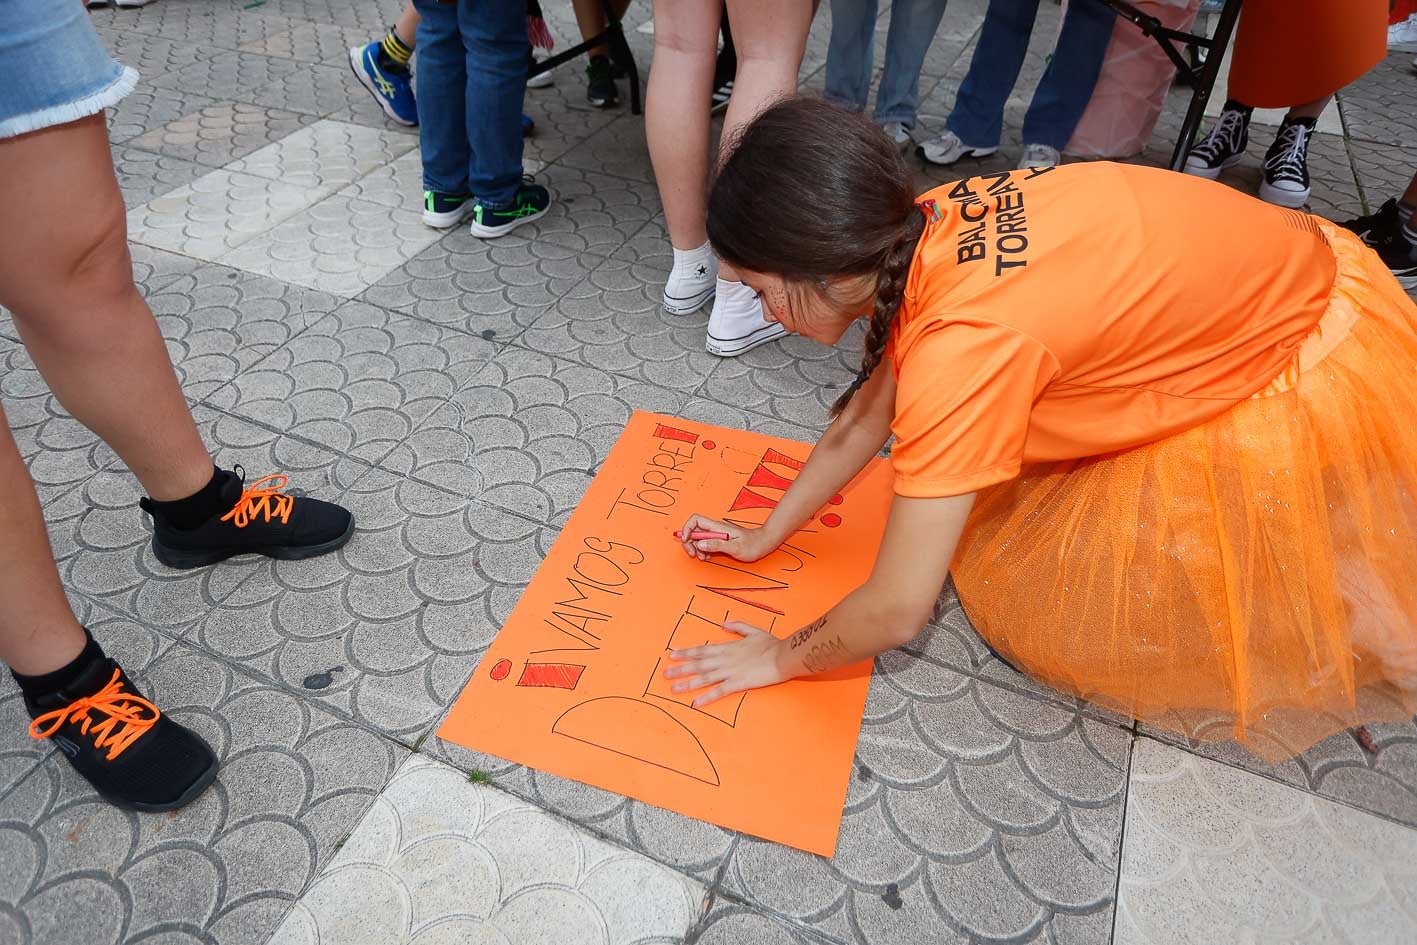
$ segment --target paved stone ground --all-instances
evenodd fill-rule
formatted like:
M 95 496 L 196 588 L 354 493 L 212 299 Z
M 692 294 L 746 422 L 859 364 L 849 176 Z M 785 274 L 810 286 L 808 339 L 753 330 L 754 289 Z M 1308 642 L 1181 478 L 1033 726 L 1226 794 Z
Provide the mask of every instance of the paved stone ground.
M 387 123 L 347 72 L 345 48 L 377 34 L 398 14 L 398 0 L 163 0 L 144 10 L 95 13 L 105 40 L 145 81 L 110 117 L 114 157 L 129 208 L 136 274 L 159 320 L 196 415 L 221 464 L 290 472 L 301 488 L 352 506 L 361 530 L 337 557 L 292 564 L 237 560 L 198 574 L 165 571 L 148 552 L 134 483 L 106 448 L 64 414 L 0 319 L 0 393 L 43 497 L 56 555 L 81 618 L 167 710 L 209 738 L 225 762 L 220 782 L 192 807 L 167 816 L 134 816 L 99 803 L 45 745 L 27 739 L 14 685 L 0 673 L 0 943 L 532 943 L 1018 943 L 1410 942 L 1417 927 L 1417 725 L 1374 728 L 1375 754 L 1339 735 L 1282 766 L 1266 767 L 1236 748 L 1184 745 L 1036 686 L 991 659 L 952 597 L 918 641 L 877 661 L 836 858 L 826 861 L 441 743 L 430 734 L 512 606 L 631 409 L 647 408 L 808 439 L 823 426 L 830 386 L 849 380 L 854 357 L 795 340 L 721 362 L 702 352 L 705 315 L 671 319 L 655 303 L 670 258 L 639 118 L 584 108 L 577 69 L 526 98 L 539 127 L 527 159 L 560 199 L 543 223 L 491 244 L 420 226 L 417 137 Z M 1417 85 L 1402 51 L 1341 96 L 1336 132 L 1314 143 L 1315 212 L 1343 219 L 1397 192 L 1417 165 Z M 984 0 L 953 0 L 922 79 L 926 128 L 938 130 L 966 66 Z M 1049 4 L 1007 123 L 1016 130 L 1057 20 Z M 802 75 L 819 89 L 829 26 L 825 10 L 814 27 Z M 1176 92 L 1145 162 L 1164 163 L 1185 100 Z M 1225 179 L 1253 191 L 1269 132 L 1260 128 L 1251 158 Z M 1020 147 L 1013 129 L 1000 156 L 960 167 L 963 175 L 1010 166 Z M 574 34 L 568 12 L 550 3 L 553 29 L 564 42 Z M 629 34 L 644 66 L 652 38 L 640 28 Z M 629 24 L 645 25 L 648 5 L 636 3 Z M 927 169 L 921 185 L 954 173 Z

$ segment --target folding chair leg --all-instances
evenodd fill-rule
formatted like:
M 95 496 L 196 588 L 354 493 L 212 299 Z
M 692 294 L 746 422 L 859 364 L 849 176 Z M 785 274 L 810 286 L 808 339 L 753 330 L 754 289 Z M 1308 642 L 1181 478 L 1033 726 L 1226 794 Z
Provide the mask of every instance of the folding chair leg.
M 1174 171 L 1182 171 L 1192 146 L 1194 137 L 1204 116 L 1205 109 L 1212 92 L 1240 10 L 1241 0 L 1227 0 L 1221 12 L 1195 89 L 1174 150 L 1170 168 Z

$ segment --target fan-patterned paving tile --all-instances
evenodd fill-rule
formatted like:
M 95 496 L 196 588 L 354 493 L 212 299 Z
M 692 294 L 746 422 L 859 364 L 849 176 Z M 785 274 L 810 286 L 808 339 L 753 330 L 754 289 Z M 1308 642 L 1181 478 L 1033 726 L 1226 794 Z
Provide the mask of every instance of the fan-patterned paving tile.
M 553 201 L 546 215 L 536 222 L 536 239 L 561 245 L 574 250 L 609 256 L 661 211 L 654 187 L 580 169 L 559 163 L 547 169 L 540 179 L 553 193 Z
M 421 752 L 480 778 L 486 777 L 493 785 L 576 822 L 588 830 L 708 883 L 717 875 L 733 842 L 734 834 L 705 821 L 672 812 L 612 792 L 520 765 L 431 736 L 420 745 Z
M 362 46 L 379 37 L 357 28 L 341 27 L 322 23 L 300 22 L 291 29 L 241 45 L 242 51 L 303 62 L 318 63 L 347 68 L 349 64 L 349 49 Z
M 522 348 L 508 347 L 445 404 L 432 412 L 416 431 L 383 461 L 387 466 L 463 496 L 478 498 L 493 505 L 558 527 L 567 518 L 635 409 L 674 414 L 686 398 L 679 393 Z
M 1373 212 L 1386 200 L 1400 196 L 1417 173 L 1417 146 L 1405 148 L 1356 141 L 1351 143 L 1351 152 L 1369 210 Z
M 836 941 L 805 927 L 791 923 L 785 919 L 721 898 L 713 904 L 699 926 L 686 941 L 691 945 L 797 945 L 836 945 Z
M 1414 80 L 1411 51 L 1390 50 L 1384 60 L 1363 76 L 1338 93 L 1344 124 L 1351 138 L 1409 148 L 1417 147 L 1417 109 L 1413 108 Z M 1355 140 L 1355 151 L 1361 146 Z
M 324 116 L 348 106 L 365 93 L 350 77 L 348 67 L 342 70 L 332 66 L 306 64 L 252 53 L 224 52 L 173 73 L 166 74 L 153 81 L 155 86 L 188 90 L 215 97 L 227 98 L 317 116 Z
M 152 130 L 163 126 L 194 111 L 216 103 L 213 98 L 162 88 L 153 88 L 149 82 L 140 82 L 135 90 L 106 112 L 110 142 L 118 143 L 127 142 Z M 188 155 L 176 154 L 181 158 Z
M 338 109 L 326 116 L 331 119 L 376 128 L 406 136 L 417 142 L 419 131 L 416 126 L 406 126 L 394 121 L 387 116 L 372 96 L 367 93 L 361 96 L 356 96 L 352 104 L 344 108 Z M 363 91 L 362 86 L 358 86 L 352 75 L 349 82 L 356 83 L 355 87 Z
M 421 154 L 417 148 L 415 139 L 407 139 L 412 149 L 395 160 L 378 167 L 347 185 L 338 194 L 352 199 L 375 203 L 390 208 L 414 211 L 422 209 L 424 196 Z
M 371 39 L 379 38 L 399 16 L 404 6 L 403 0 L 377 0 L 355 4 L 345 3 L 338 0 L 268 0 L 262 10 L 263 14 L 275 14 L 295 20 L 304 20 L 349 28 L 361 31 Z
M 189 183 L 208 172 L 208 168 L 177 157 L 120 146 L 113 149 L 113 165 L 126 208 L 133 209 Z
M 654 862 L 587 835 L 549 813 L 484 785 L 470 784 L 462 773 L 419 755 L 406 761 L 334 859 L 297 904 L 271 941 L 273 945 L 329 945 L 376 941 L 393 945 L 433 945 L 440 942 L 592 942 L 614 945 L 680 941 L 702 913 L 704 886 Z
M 527 90 L 523 104 L 524 112 L 534 120 L 537 130 L 525 141 L 524 156 L 548 163 L 581 146 L 585 140 L 620 117 L 621 110 L 595 108 L 587 102 L 583 67 L 574 62 L 557 69 L 554 85 L 544 88 Z
M 1417 923 L 1417 830 L 1395 826 L 1372 815 L 1316 797 L 1301 790 L 1146 739 L 1138 739 L 1133 755 L 1127 804 L 1127 825 L 1118 898 L 1115 942 L 1119 945 L 1170 945 L 1174 943 L 1247 941 L 1282 942 L 1348 941 L 1388 945 L 1411 942 Z
M 541 315 L 548 307 L 604 261 L 600 257 L 579 253 L 554 244 L 530 241 L 516 234 L 489 241 L 472 236 L 462 225 L 370 287 L 361 298 L 372 303 L 412 314 L 425 320 L 500 341 L 511 340 Z M 534 224 L 518 232 L 534 235 Z
M 233 161 L 294 133 L 314 121 L 314 117 L 284 110 L 237 102 L 218 102 L 193 110 L 130 141 L 131 146 L 175 156 L 213 167 L 224 168 Z
M 425 225 L 416 211 L 389 208 L 372 202 L 332 196 L 291 217 L 269 231 L 238 246 L 219 260 L 228 265 L 345 297 L 355 297 L 439 239 L 441 233 Z
M 566 293 L 515 340 L 517 344 L 539 352 L 570 358 L 603 370 L 632 376 L 665 387 L 693 393 L 717 366 L 718 359 L 704 350 L 708 318 L 707 309 L 689 316 L 674 316 L 664 311 L 661 299 L 662 287 L 657 281 L 646 282 L 630 263 L 611 259 Z
M 47 740 L 36 740 L 29 735 L 30 719 L 18 686 L 9 672 L 0 672 L 0 822 L 5 819 L 4 797 L 38 763 L 64 763 Z M 81 596 L 70 594 L 70 605 L 80 623 L 88 628 L 110 656 L 119 661 L 137 685 L 142 686 L 143 672 L 162 650 L 171 644 L 171 640 L 130 620 L 97 607 Z M 6 862 L 0 857 L 0 903 L 13 902 L 7 884 Z M 0 907 L 0 936 L 5 934 L 5 910 Z
M 704 396 L 819 430 L 824 429 L 829 421 L 829 407 L 851 382 L 859 371 L 864 330 L 858 323 L 834 346 L 826 346 L 801 336 L 790 335 L 763 345 L 735 358 L 722 359 L 707 379 L 702 391 Z
M 205 47 L 183 42 L 176 42 L 159 36 L 140 33 L 122 28 L 122 23 L 115 23 L 115 27 L 96 30 L 105 47 L 117 61 L 138 71 L 144 80 L 151 81 L 161 74 L 177 71 L 218 52 L 215 47 Z
M 193 402 L 202 400 L 334 310 L 340 304 L 336 297 L 211 263 L 170 281 L 160 290 L 146 297 L 161 329 L 185 393 Z
M 416 145 L 410 139 L 358 125 L 330 120 L 321 120 L 228 165 L 228 170 L 251 174 L 312 189 L 335 190 L 345 186 L 369 172 L 393 161 Z
M 54 554 L 65 586 L 154 627 L 175 627 L 191 623 L 232 592 L 241 581 L 257 569 L 255 556 L 239 556 L 210 568 L 182 571 L 167 568 L 156 560 L 150 549 L 150 519 L 137 508 L 142 488 L 121 464 L 115 463 L 51 501 L 45 507 Z M 275 472 L 289 475 L 291 493 L 332 499 L 368 469 L 356 461 L 198 405 L 192 413 L 217 465 L 228 469 L 237 463 L 244 467 L 248 483 Z
M 803 923 L 839 941 L 868 943 L 929 942 L 1109 942 L 1130 733 L 1065 709 L 983 683 L 896 651 L 877 659 L 835 857 L 828 860 L 745 836 L 734 850 L 723 885 L 726 895 Z
M 557 164 L 650 184 L 655 180 L 647 145 L 643 118 L 626 114 L 611 124 L 594 133 L 559 156 Z
M 205 260 L 216 261 L 236 247 L 269 231 L 280 222 L 297 214 L 319 197 L 319 193 L 281 182 L 215 169 L 187 185 L 128 212 L 129 240 Z
M 22 945 L 91 945 L 143 941 L 263 945 L 307 883 L 325 867 L 407 754 L 405 750 L 286 691 L 252 679 L 179 642 L 142 675 L 148 694 L 166 714 L 197 731 L 217 751 L 223 766 L 215 784 L 189 806 L 169 814 L 133 814 L 102 801 L 66 763 L 39 766 L 0 803 L 0 897 L 9 902 Z
M 234 5 L 206 0 L 178 0 L 174 2 L 162 1 L 136 9 L 97 8 L 89 11 L 95 26 L 104 31 L 144 34 L 183 44 L 234 50 L 243 45 L 289 29 L 296 24 L 269 13 L 263 8 L 259 13 L 238 9 Z
M 468 384 L 497 351 L 495 344 L 361 302 L 347 302 L 278 348 L 210 398 L 213 405 L 374 464 L 406 437 L 426 418 Z
M 348 545 L 333 555 L 301 562 L 268 562 L 200 623 L 192 638 L 210 651 L 350 715 L 373 728 L 411 744 L 417 742 L 461 690 L 550 546 L 554 533 L 545 527 L 381 470 L 374 470 L 356 483 L 340 500 L 355 514 L 358 530 Z
M 662 212 L 652 218 L 612 254 L 611 258 L 635 264 L 634 274 L 661 291 L 673 266 L 673 248 L 669 238 L 664 217 Z

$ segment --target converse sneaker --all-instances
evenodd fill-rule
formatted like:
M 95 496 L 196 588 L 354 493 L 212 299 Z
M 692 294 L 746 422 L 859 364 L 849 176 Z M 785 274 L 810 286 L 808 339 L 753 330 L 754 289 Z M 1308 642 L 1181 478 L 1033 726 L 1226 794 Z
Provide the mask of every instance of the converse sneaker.
M 504 207 L 494 207 L 476 201 L 472 211 L 473 221 L 470 228 L 472 235 L 483 238 L 495 238 L 507 234 L 520 225 L 533 221 L 546 213 L 550 205 L 550 194 L 546 188 L 532 182 L 532 178 L 527 176 L 510 204 Z
M 117 806 L 147 812 L 175 810 L 194 800 L 216 777 L 219 762 L 211 748 L 199 736 L 164 715 L 136 689 L 119 665 L 99 651 L 70 683 L 53 692 L 23 696 L 31 720 L 30 736 L 51 741 L 98 794 Z
M 1019 169 L 1054 167 L 1060 163 L 1061 157 L 1058 149 L 1042 144 L 1026 144 L 1021 158 L 1018 165 Z
M 689 251 L 674 250 L 675 262 L 663 291 L 662 301 L 665 311 L 673 315 L 685 315 L 695 313 L 710 299 L 714 297 L 718 282 L 719 261 L 710 248 L 706 245 L 697 250 Z
M 192 514 L 184 506 L 196 499 L 160 503 L 144 496 L 139 506 L 154 518 L 152 550 L 159 561 L 171 568 L 186 569 L 207 566 L 241 554 L 258 554 L 281 560 L 297 560 L 325 554 L 345 545 L 355 530 L 353 516 L 343 507 L 317 499 L 283 493 L 288 481 L 286 475 L 269 475 L 247 486 L 243 467 L 236 465 L 233 471 L 217 470 L 209 490 L 213 491 L 211 505 L 216 511 L 192 524 L 185 516 Z
M 430 190 L 424 190 L 424 199 L 423 222 L 430 227 L 445 229 L 458 225 L 471 213 L 473 206 L 473 197 L 470 193 L 448 194 Z
M 997 147 L 978 148 L 965 144 L 954 132 L 946 130 L 941 135 L 924 143 L 918 150 L 919 155 L 928 162 L 939 165 L 950 165 L 965 157 L 983 157 L 996 153 Z
M 1396 198 L 1388 198 L 1375 213 L 1359 217 L 1339 224 L 1358 235 L 1369 246 L 1379 245 L 1388 233 L 1400 231 L 1401 221 Z
M 618 105 L 618 91 L 613 78 L 610 60 L 604 56 L 594 56 L 589 59 L 586 69 L 587 79 L 587 100 L 592 107 L 607 108 Z
M 554 68 L 536 74 L 527 79 L 526 86 L 529 89 L 539 89 L 548 87 L 554 84 Z M 530 56 L 529 67 L 534 68 L 540 65 L 540 61 L 534 56 Z
M 1299 118 L 1285 121 L 1266 155 L 1259 196 L 1267 202 L 1289 208 L 1300 208 L 1306 203 L 1311 191 L 1310 179 L 1307 166 L 1307 149 L 1317 121 L 1312 118 Z
M 761 301 L 755 291 L 742 282 L 731 282 L 721 279 L 717 280 L 715 305 L 709 321 L 706 349 L 709 353 L 722 357 L 735 357 L 788 333 L 780 323 L 768 321 L 764 314 Z
M 1385 235 L 1381 242 L 1372 247 L 1402 287 L 1410 292 L 1417 287 L 1417 245 L 1407 238 L 1401 227 L 1395 231 Z
M 1218 120 L 1205 139 L 1191 150 L 1184 168 L 1185 173 L 1213 180 L 1217 178 L 1223 170 L 1242 161 L 1248 142 L 1248 126 L 1252 110 L 1232 101 L 1227 101 Z
M 888 139 L 900 150 L 905 151 L 913 142 L 913 126 L 900 122 L 888 122 L 881 126 Z

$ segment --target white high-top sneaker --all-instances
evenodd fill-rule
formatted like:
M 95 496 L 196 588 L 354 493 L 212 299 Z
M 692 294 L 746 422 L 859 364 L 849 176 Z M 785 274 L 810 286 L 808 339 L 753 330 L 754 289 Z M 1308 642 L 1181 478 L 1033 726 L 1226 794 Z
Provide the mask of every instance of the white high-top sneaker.
M 767 321 L 762 304 L 755 291 L 742 282 L 730 282 L 718 278 L 715 304 L 709 321 L 706 351 L 721 357 L 735 357 L 763 344 L 785 335 L 787 331 L 780 323 Z
M 662 299 L 664 310 L 675 315 L 687 315 L 699 310 L 715 293 L 718 280 L 719 261 L 709 245 L 705 244 L 697 249 L 685 251 L 674 249 L 674 265 L 665 286 Z

